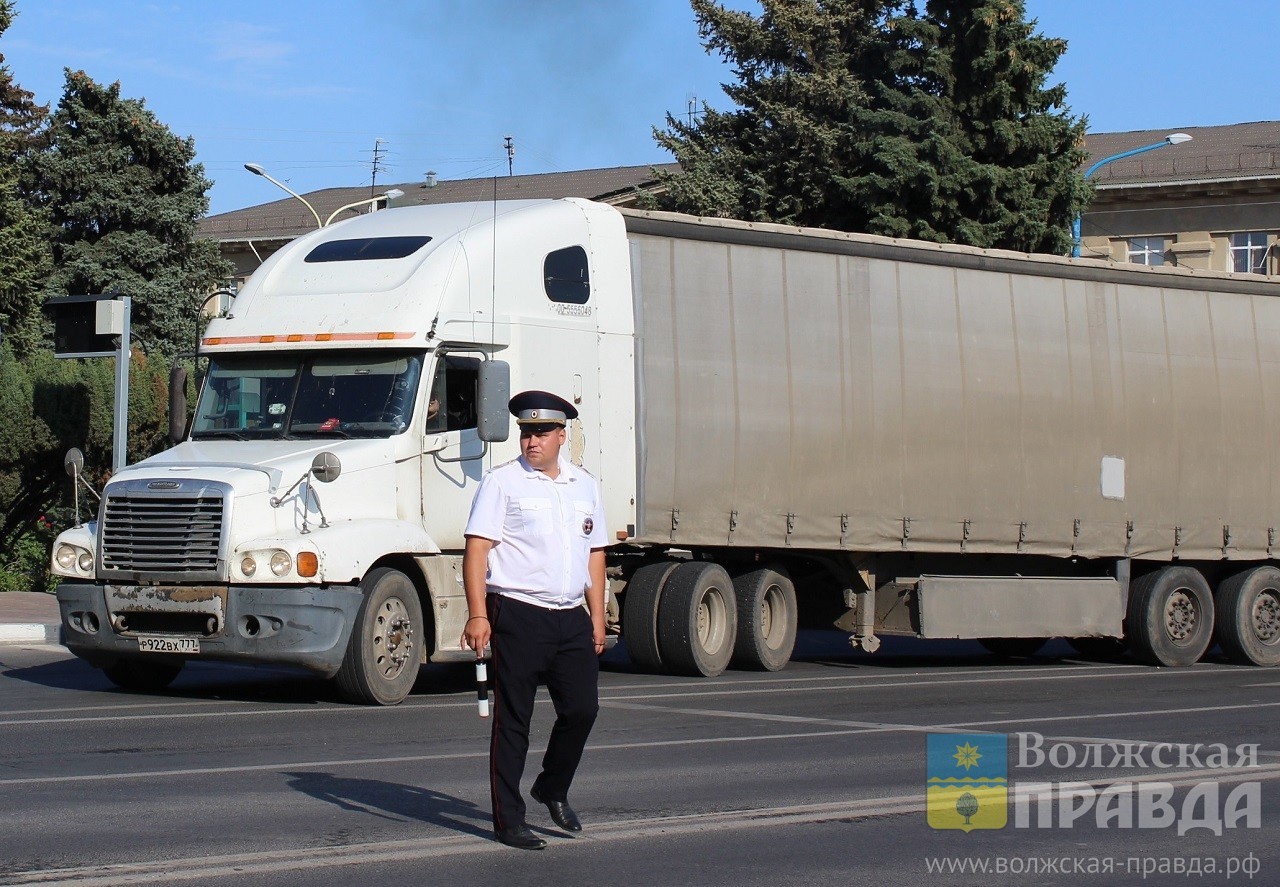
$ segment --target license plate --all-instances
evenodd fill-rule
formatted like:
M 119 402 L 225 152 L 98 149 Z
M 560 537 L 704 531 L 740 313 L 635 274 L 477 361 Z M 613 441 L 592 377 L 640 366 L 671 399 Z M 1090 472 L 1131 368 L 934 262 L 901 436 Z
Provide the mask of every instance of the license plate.
M 141 636 L 137 638 L 140 652 L 163 653 L 199 654 L 200 650 L 199 638 L 178 638 L 151 636 Z

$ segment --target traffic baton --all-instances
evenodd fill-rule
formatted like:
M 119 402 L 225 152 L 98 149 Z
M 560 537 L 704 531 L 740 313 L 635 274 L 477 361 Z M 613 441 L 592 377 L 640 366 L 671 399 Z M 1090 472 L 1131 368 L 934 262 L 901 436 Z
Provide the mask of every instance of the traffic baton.
M 488 690 L 487 667 L 486 659 L 477 658 L 475 663 L 476 671 L 478 713 L 480 718 L 488 718 L 490 714 L 490 707 Z

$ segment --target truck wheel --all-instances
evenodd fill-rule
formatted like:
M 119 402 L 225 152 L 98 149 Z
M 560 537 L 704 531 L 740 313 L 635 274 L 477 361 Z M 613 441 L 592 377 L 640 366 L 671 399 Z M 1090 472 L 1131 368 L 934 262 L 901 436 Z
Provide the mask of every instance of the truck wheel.
M 1141 660 L 1153 665 L 1184 666 L 1193 664 L 1207 651 L 1213 635 L 1214 613 L 1213 598 L 1206 580 L 1196 569 L 1183 566 L 1167 566 L 1139 578 L 1132 584 L 1127 615 L 1128 639 L 1134 654 Z
M 797 625 L 797 607 L 794 585 L 783 572 L 767 568 L 753 571 L 732 579 L 737 606 L 737 634 L 731 662 L 735 667 L 755 670 L 778 671 L 788 663 L 796 641 Z
M 347 701 L 361 704 L 393 705 L 402 701 L 411 690 L 420 668 L 423 618 L 416 588 L 406 575 L 395 569 L 380 568 L 370 572 L 360 585 L 364 596 L 341 667 L 334 679 L 339 692 Z
M 1215 609 L 1217 613 L 1217 639 L 1223 651 L 1232 662 L 1245 665 L 1274 666 L 1280 664 L 1280 570 L 1270 566 L 1262 566 L 1233 575 L 1220 584 L 1214 597 Z
M 1041 650 L 1047 642 L 1048 638 L 1013 638 L 1002 637 L 998 638 L 982 638 L 978 641 L 983 647 L 996 656 L 1003 658 L 1028 658 L 1033 656 Z
M 1067 639 L 1072 648 L 1086 658 L 1109 659 L 1117 658 L 1123 655 L 1126 649 L 1126 644 L 1124 638 L 1104 637 L 1081 637 Z
M 669 577 L 662 593 L 658 616 L 659 643 L 661 659 L 668 671 L 674 674 L 713 676 L 721 674 L 727 667 L 734 649 L 737 613 L 732 582 L 723 568 L 716 564 L 704 562 L 686 562 L 678 566 Z
M 112 683 L 121 688 L 132 691 L 159 691 L 169 686 L 185 666 L 185 661 L 161 660 L 147 660 L 136 658 L 126 658 L 114 662 L 103 667 L 103 672 Z
M 627 583 L 624 593 L 623 612 L 623 636 L 631 662 L 640 671 L 660 673 L 662 669 L 662 660 L 659 646 L 658 627 L 658 615 L 661 596 L 666 580 L 680 563 L 671 561 L 665 561 L 645 565 L 636 570 Z

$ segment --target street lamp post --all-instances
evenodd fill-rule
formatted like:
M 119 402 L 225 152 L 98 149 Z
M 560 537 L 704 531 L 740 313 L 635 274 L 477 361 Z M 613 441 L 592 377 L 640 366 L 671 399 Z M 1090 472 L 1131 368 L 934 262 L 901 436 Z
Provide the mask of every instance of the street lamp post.
M 1159 142 L 1133 149 L 1103 158 L 1088 168 L 1084 174 L 1086 180 L 1090 178 L 1103 166 L 1112 162 L 1123 159 L 1171 145 L 1175 145 L 1192 140 L 1192 136 L 1187 133 L 1171 133 Z M 1081 246 L 1081 215 L 1077 214 L 1074 219 L 1072 228 L 1073 240 L 1072 257 L 1079 257 Z
M 393 188 L 381 194 L 344 205 L 335 210 L 323 223 L 322 227 L 326 227 L 333 222 L 338 215 L 347 210 L 357 208 L 371 203 L 375 208 L 378 201 L 386 200 L 389 206 L 391 201 L 403 196 L 403 190 Z
M 245 163 L 244 168 L 248 171 L 254 174 L 265 178 L 289 194 L 303 203 L 310 210 L 316 221 L 318 229 L 324 226 L 317 211 L 306 199 L 267 173 L 264 167 L 256 163 Z

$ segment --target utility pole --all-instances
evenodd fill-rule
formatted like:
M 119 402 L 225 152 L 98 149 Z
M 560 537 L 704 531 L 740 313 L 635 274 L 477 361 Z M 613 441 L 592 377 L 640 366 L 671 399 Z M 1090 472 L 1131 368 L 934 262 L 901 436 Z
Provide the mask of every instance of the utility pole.
M 386 170 L 382 164 L 384 139 L 376 137 L 373 151 L 372 168 L 372 175 L 370 197 L 374 197 L 377 193 L 376 189 L 378 173 Z
M 504 136 L 504 146 L 507 153 L 508 163 L 508 173 L 509 177 L 513 175 L 513 162 L 515 154 L 514 142 L 512 136 Z
M 693 127 L 697 109 L 697 99 L 696 94 L 690 93 L 687 98 L 687 111 L 688 125 L 691 129 Z

